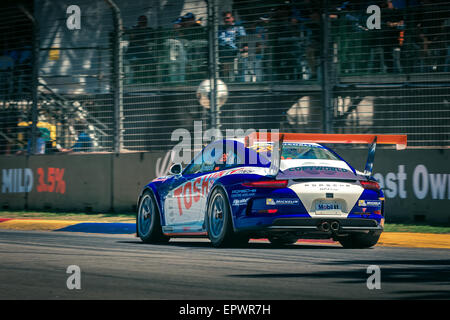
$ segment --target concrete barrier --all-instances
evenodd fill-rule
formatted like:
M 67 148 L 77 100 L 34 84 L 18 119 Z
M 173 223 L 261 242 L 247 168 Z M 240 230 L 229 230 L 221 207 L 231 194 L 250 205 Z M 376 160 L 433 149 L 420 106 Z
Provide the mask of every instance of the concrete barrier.
M 409 149 L 400 151 L 388 149 L 380 149 L 376 151 L 374 166 L 374 176 L 384 189 L 386 201 L 386 215 L 387 221 L 406 221 L 450 223 L 450 150 L 446 149 Z M 339 154 L 357 169 L 363 171 L 367 156 L 367 149 L 335 149 Z
M 129 212 L 135 210 L 137 196 L 142 187 L 156 176 L 155 168 L 159 153 L 131 153 L 118 155 L 112 154 L 68 154 L 21 156 L 0 156 L 0 169 L 2 187 L 0 195 L 0 204 L 3 209 L 11 209 L 54 210 L 96 212 L 124 211 Z M 166 153 L 161 153 L 163 158 Z
M 127 154 L 113 155 L 112 157 L 114 186 L 112 202 L 112 207 L 117 211 L 128 211 L 136 209 L 136 203 L 138 195 L 144 186 L 157 176 L 156 172 L 157 164 L 161 167 L 164 172 L 168 169 L 169 163 L 161 163 L 166 153 L 134 153 L 132 154 Z M 162 176 L 165 172 L 161 174 Z
M 0 156 L 0 170 L 1 180 L 0 207 L 6 209 L 53 210 L 95 212 L 130 212 L 135 210 L 138 193 L 152 179 L 165 173 L 171 163 L 167 152 L 154 153 L 94 154 L 66 154 L 23 156 Z M 386 149 L 380 149 L 376 152 L 374 169 L 375 175 L 385 190 L 387 222 L 402 221 L 433 222 L 450 223 L 450 181 L 449 158 L 450 150 L 422 150 L 412 149 L 401 151 Z M 357 169 L 363 170 L 367 156 L 367 149 L 335 149 L 339 154 Z

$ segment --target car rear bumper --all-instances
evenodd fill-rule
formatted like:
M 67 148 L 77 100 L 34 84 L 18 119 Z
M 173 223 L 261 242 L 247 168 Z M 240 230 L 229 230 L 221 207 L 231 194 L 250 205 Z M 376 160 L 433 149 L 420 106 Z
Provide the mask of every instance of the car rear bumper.
M 357 232 L 368 232 L 370 231 L 380 233 L 384 230 L 383 225 L 376 220 L 373 219 L 345 218 L 277 218 L 269 225 L 250 226 L 238 231 L 260 232 L 264 233 L 287 232 L 291 232 L 301 234 L 309 233 L 322 234 L 327 234 L 331 235 L 336 234 L 343 234 Z M 322 227 L 324 222 L 326 222 L 330 225 L 337 222 L 338 223 L 333 225 L 338 227 L 334 229 L 324 230 Z
M 351 219 L 334 219 L 326 218 L 328 219 L 320 218 L 281 218 L 275 220 L 271 226 L 265 227 L 269 230 L 278 231 L 286 231 L 290 230 L 294 231 L 303 230 L 320 231 L 320 227 L 323 222 L 327 222 L 331 224 L 333 222 L 338 222 L 340 231 L 361 231 L 365 230 L 378 231 L 382 231 L 383 227 L 375 220 L 369 219 L 359 219 L 355 218 Z

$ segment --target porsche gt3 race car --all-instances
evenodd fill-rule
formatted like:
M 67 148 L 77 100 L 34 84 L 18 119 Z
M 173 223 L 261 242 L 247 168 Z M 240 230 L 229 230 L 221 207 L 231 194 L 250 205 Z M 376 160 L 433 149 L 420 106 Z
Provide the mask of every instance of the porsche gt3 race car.
M 145 187 L 139 197 L 136 227 L 138 237 L 149 243 L 167 242 L 171 237 L 194 236 L 208 237 L 214 247 L 236 246 L 247 242 L 251 238 L 266 238 L 275 245 L 294 244 L 299 238 L 320 239 L 333 239 L 348 248 L 368 248 L 376 244 L 383 230 L 385 217 L 384 206 L 385 198 L 379 185 L 372 176 L 373 163 L 376 144 L 395 144 L 398 149 L 406 148 L 406 135 L 305 134 L 290 133 L 262 136 L 257 132 L 242 139 L 219 140 L 207 145 L 183 170 L 181 164 L 173 164 L 168 176 L 156 178 Z M 364 172 L 357 171 L 336 153 L 320 143 L 369 143 L 369 153 Z

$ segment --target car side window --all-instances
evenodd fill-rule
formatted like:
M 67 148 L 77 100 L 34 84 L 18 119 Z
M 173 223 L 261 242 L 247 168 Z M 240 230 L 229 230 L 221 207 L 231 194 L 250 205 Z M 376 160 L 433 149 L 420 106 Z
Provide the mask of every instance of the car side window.
M 205 173 L 217 171 L 231 168 L 240 165 L 244 164 L 245 152 L 243 156 L 244 158 L 243 160 L 233 148 L 231 150 L 227 150 L 224 144 L 221 149 L 220 144 L 213 144 L 204 149 L 202 153 L 197 156 L 186 169 L 183 174 L 186 175 L 188 174 Z
M 223 156 L 223 161 L 225 168 L 226 169 L 238 166 L 244 164 L 245 160 L 245 159 L 246 158 L 242 159 L 241 158 L 238 153 L 237 154 L 234 150 L 230 150 L 225 154 Z
M 195 174 L 200 172 L 203 164 L 202 157 L 202 153 L 199 153 L 194 159 L 186 168 L 183 173 L 183 175 Z
M 227 150 L 225 144 L 222 148 L 217 148 L 217 149 L 213 147 L 205 153 L 204 162 L 202 167 L 201 172 L 209 172 L 222 170 L 231 168 L 245 163 L 241 161 L 241 158 L 237 154 L 235 149 Z
M 216 161 L 215 158 L 215 150 L 212 146 L 208 146 L 210 147 L 205 148 L 201 153 L 196 156 L 183 173 L 184 175 L 200 173 L 201 172 L 207 172 L 214 171 L 214 165 Z
M 202 165 L 201 163 L 199 164 L 195 163 L 191 163 L 186 169 L 183 173 L 183 175 L 194 174 L 199 173 Z
M 202 166 L 200 170 L 200 172 L 208 172 L 215 171 L 215 170 L 217 166 L 219 156 L 214 147 L 209 147 L 211 148 L 206 149 L 204 153 L 203 154 L 203 161 Z

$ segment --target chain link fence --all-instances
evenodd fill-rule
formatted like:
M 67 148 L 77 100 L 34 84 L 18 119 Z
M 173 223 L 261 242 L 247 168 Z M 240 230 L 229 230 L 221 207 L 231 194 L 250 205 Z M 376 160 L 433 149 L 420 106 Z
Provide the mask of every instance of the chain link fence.
M 195 121 L 202 121 L 203 129 L 218 128 L 225 134 L 226 129 L 278 129 L 283 132 L 376 133 L 408 133 L 408 144 L 413 147 L 446 148 L 450 147 L 450 7 L 446 1 L 405 0 L 389 1 L 233 0 L 137 1 L 111 0 L 78 1 L 75 8 L 70 1 L 36 0 L 5 3 L 0 12 L 0 154 L 71 152 L 118 152 L 168 150 L 179 141 L 171 141 L 171 132 L 181 127 L 193 132 Z M 369 5 L 376 5 L 375 11 L 368 11 Z

